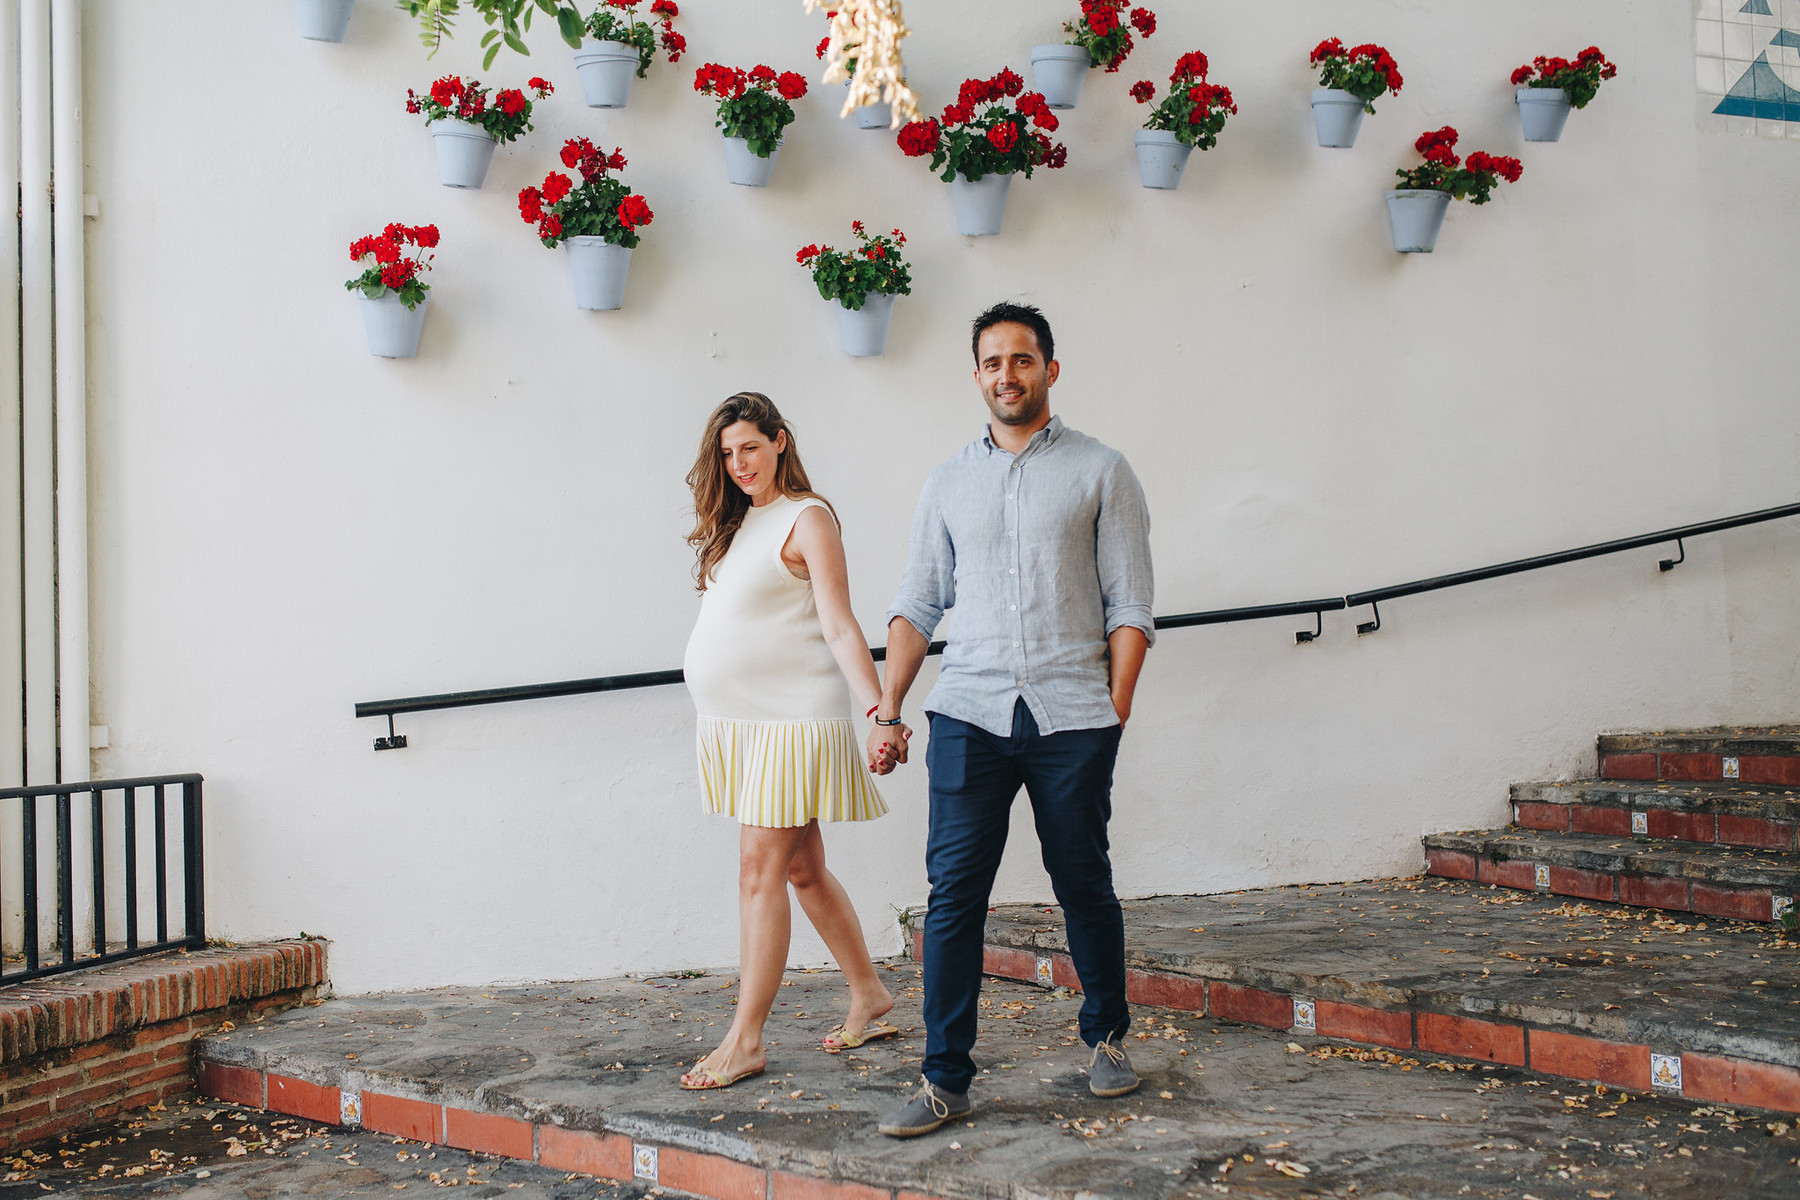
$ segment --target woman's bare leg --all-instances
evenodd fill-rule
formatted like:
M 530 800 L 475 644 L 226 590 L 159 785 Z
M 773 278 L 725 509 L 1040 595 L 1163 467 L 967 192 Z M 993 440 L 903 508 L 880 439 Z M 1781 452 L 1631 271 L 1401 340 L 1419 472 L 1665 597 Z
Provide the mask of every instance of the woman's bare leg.
M 826 867 L 824 845 L 817 820 L 809 823 L 791 860 L 787 881 L 792 884 L 806 916 L 824 940 L 850 987 L 852 997 L 843 1028 L 858 1035 L 868 1023 L 891 1011 L 895 1002 L 872 964 L 860 922 L 846 891 Z
M 738 1002 L 731 1026 L 718 1048 L 701 1061 L 727 1077 L 764 1065 L 763 1030 L 787 964 L 791 925 L 787 884 L 792 861 L 805 839 L 806 827 L 768 828 L 744 825 L 740 837 L 740 977 Z

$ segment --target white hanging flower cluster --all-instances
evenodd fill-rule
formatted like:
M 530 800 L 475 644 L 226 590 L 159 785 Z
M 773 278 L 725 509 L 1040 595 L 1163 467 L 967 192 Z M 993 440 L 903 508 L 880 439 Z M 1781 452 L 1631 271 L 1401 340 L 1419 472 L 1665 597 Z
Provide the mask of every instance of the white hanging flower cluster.
M 835 13 L 831 17 L 823 83 L 851 80 L 841 116 L 848 116 L 860 107 L 885 101 L 892 105 L 891 128 L 898 128 L 918 118 L 917 97 L 904 83 L 904 64 L 898 44 L 910 34 L 903 20 L 901 0 L 804 0 L 807 13 L 836 4 Z M 846 69 L 846 63 L 853 63 L 853 71 Z

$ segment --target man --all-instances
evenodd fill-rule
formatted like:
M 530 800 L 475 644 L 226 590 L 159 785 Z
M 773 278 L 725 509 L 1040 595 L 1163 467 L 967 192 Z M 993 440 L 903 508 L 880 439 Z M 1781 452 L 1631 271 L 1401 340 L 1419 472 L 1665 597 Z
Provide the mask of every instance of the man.
M 1010 805 L 1022 784 L 1031 800 L 1043 861 L 1065 915 L 1069 948 L 1085 994 L 1079 1029 L 1091 1052 L 1088 1086 L 1098 1097 L 1122 1096 L 1139 1086 L 1122 1041 L 1129 1026 L 1122 917 L 1112 881 L 1107 832 L 1113 766 L 1142 662 L 1154 635 L 1147 510 L 1140 485 L 1122 455 L 1052 417 L 1048 395 L 1059 374 L 1049 323 L 1035 307 L 1000 303 L 974 321 L 975 377 L 992 417 L 983 435 L 930 474 L 917 507 L 905 575 L 889 616 L 886 681 L 877 719 L 895 724 L 941 617 L 956 608 L 939 679 L 925 705 L 930 720 L 928 873 L 932 889 L 924 931 L 926 1051 L 923 1086 L 910 1102 L 880 1121 L 883 1134 L 917 1137 L 969 1112 L 985 917 L 1008 830 Z M 877 726 L 869 741 L 897 741 L 904 762 L 905 739 Z

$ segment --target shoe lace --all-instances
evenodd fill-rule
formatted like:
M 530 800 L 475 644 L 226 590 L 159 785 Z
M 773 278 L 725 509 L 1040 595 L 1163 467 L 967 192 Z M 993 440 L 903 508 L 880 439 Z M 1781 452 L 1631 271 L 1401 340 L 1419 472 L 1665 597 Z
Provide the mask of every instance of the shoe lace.
M 1096 1045 L 1096 1051 L 1104 1053 L 1115 1066 L 1124 1066 L 1127 1062 L 1125 1051 L 1110 1038 Z
M 949 1115 L 949 1106 L 947 1102 L 940 1098 L 928 1079 L 923 1079 L 923 1096 L 926 1100 L 934 1116 L 939 1119 L 947 1119 Z

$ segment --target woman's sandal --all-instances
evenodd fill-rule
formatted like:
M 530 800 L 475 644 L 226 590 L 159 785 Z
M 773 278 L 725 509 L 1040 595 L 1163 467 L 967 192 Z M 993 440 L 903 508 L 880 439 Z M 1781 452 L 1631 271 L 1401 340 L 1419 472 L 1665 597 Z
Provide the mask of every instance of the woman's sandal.
M 824 1036 L 821 1045 L 826 1052 L 837 1053 L 844 1049 L 858 1048 L 867 1042 L 897 1035 L 901 1032 L 897 1027 L 884 1021 L 877 1020 L 866 1025 L 861 1035 L 852 1034 L 842 1025 L 836 1026 Z
M 728 1076 L 713 1068 L 698 1063 L 679 1079 L 679 1086 L 684 1090 L 713 1090 L 727 1087 L 748 1078 L 763 1074 L 766 1068 L 766 1064 Z

